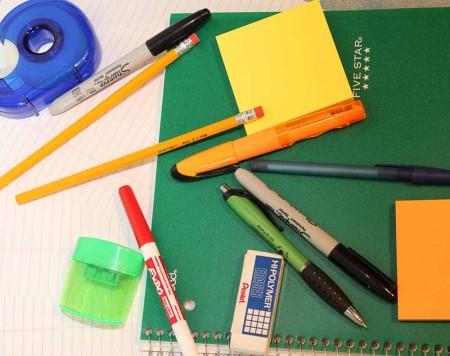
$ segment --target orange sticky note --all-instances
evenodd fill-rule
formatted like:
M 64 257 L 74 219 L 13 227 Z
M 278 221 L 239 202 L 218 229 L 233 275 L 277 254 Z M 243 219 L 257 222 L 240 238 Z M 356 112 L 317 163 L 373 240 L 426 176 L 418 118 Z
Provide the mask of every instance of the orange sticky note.
M 414 201 L 396 201 L 396 227 L 398 294 L 398 320 L 450 320 L 450 228 L 450 200 L 418 200 Z

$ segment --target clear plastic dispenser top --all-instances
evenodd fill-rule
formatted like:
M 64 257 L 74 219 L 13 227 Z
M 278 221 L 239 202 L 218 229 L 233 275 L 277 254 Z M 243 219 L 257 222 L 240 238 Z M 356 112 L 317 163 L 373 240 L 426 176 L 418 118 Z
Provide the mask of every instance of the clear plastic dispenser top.
M 68 1 L 62 0 L 28 0 L 10 11 L 0 23 L 0 40 L 2 47 L 0 51 L 0 116 L 15 118 L 21 118 L 36 115 L 54 100 L 80 83 L 95 72 L 100 62 L 101 50 L 93 29 L 89 21 L 80 9 Z
M 123 324 L 128 314 L 144 264 L 143 256 L 138 252 L 108 241 L 87 237 L 80 237 L 77 243 L 66 280 L 60 304 L 61 309 L 66 312 L 80 317 L 107 324 Z

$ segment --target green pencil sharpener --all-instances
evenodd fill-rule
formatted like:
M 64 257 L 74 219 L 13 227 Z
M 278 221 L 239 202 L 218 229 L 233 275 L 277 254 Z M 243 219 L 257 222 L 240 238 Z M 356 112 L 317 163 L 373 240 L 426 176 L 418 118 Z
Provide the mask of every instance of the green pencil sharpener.
M 138 252 L 114 243 L 90 237 L 80 237 L 77 243 L 68 272 L 60 304 L 61 309 L 65 312 L 101 323 L 119 325 L 124 323 L 134 297 L 144 264 L 143 256 Z

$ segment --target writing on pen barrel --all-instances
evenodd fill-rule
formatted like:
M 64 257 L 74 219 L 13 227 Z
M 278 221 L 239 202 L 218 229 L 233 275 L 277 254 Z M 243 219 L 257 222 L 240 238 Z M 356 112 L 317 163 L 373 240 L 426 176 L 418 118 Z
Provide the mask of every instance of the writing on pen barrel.
M 171 173 L 174 178 L 181 180 L 192 180 L 214 176 L 234 170 L 233 165 L 245 160 L 288 147 L 299 141 L 315 137 L 332 130 L 345 127 L 365 119 L 366 115 L 363 105 L 359 100 L 350 103 L 338 104 L 291 120 L 238 139 L 224 143 L 191 156 L 179 162 L 171 168 Z
M 127 167 L 155 156 L 160 155 L 207 138 L 225 131 L 255 120 L 261 118 L 264 114 L 262 107 L 258 107 L 237 114 L 228 118 L 178 136 L 126 155 L 90 168 L 85 170 L 35 188 L 17 195 L 16 199 L 19 204 L 23 204 L 75 186 L 100 177 L 109 174 L 113 173 L 120 169 Z
M 146 221 L 142 211 L 131 187 L 126 185 L 119 188 L 119 195 L 138 244 L 147 266 L 148 270 L 168 319 L 175 334 L 179 346 L 184 355 L 198 356 L 198 352 L 176 294 L 171 283 L 170 283 L 166 268 L 157 246 L 153 235 Z
M 250 200 L 251 196 L 245 191 L 235 189 L 231 189 L 227 184 L 221 184 L 220 189 L 226 202 L 235 213 L 254 231 L 270 245 L 276 251 L 283 256 L 286 261 L 300 276 L 314 292 L 339 313 L 344 315 L 358 325 L 363 327 L 367 327 L 363 319 L 353 306 L 352 303 L 341 289 L 331 278 L 315 265 L 286 238 L 275 226 L 258 206 Z
M 95 107 L 81 117 L 27 157 L 0 177 L 0 190 L 15 180 L 81 132 L 99 119 L 140 88 L 147 82 L 153 78 L 190 49 L 200 42 L 199 38 L 193 33 L 189 38 L 183 41 L 176 47 L 157 60 Z
M 397 284 L 376 267 L 363 257 L 353 250 L 344 246 L 314 223 L 269 187 L 251 172 L 242 168 L 238 168 L 235 172 L 235 176 L 238 182 L 254 196 L 258 200 L 289 226 L 299 235 L 310 243 L 329 259 L 369 290 L 383 298 L 391 302 L 397 301 Z
M 280 173 L 294 174 L 314 176 L 321 176 L 350 178 L 409 182 L 419 185 L 450 185 L 450 170 L 423 166 L 407 165 L 379 164 L 372 166 L 365 166 L 338 164 L 315 163 L 273 160 L 267 160 L 255 159 L 251 161 L 251 167 L 253 171 Z
M 48 107 L 52 115 L 58 115 L 81 103 L 102 90 L 155 60 L 157 55 L 168 49 L 173 47 L 193 33 L 207 21 L 211 15 L 209 9 L 202 9 L 178 21 L 154 36 L 132 51 L 119 59 L 58 98 Z

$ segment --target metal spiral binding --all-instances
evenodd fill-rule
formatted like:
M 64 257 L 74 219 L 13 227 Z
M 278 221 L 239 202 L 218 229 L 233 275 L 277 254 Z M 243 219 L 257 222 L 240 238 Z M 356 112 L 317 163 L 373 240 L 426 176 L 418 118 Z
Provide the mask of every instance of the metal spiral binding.
M 394 345 L 388 341 L 381 344 L 377 341 L 360 340 L 356 342 L 352 339 L 348 339 L 344 342 L 340 339 L 323 338 L 320 340 L 316 337 L 307 338 L 303 336 L 294 337 L 290 335 L 283 337 L 275 334 L 272 338 L 270 356 L 277 356 L 393 356 L 450 356 L 450 345 L 446 347 L 439 344 L 433 346 L 424 343 L 420 348 L 416 343 L 405 344 L 399 341 Z M 176 342 L 176 338 L 172 330 L 168 330 L 166 338 L 164 329 L 156 329 L 154 333 L 151 328 L 146 328 L 143 333 L 149 338 L 142 345 L 141 350 L 149 356 L 189 356 L 182 354 Z M 230 350 L 231 333 L 222 334 L 219 330 L 212 334 L 206 330 L 200 333 L 192 330 L 192 336 L 197 344 L 200 356 L 220 356 L 243 355 Z

